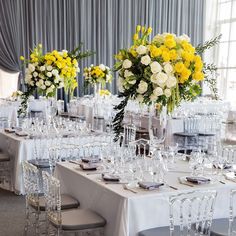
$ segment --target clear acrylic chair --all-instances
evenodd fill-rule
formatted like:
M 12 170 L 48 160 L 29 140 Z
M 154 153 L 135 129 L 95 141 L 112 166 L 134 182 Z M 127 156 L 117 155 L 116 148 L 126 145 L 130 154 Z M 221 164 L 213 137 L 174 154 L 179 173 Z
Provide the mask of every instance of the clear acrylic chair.
M 129 149 L 132 150 L 133 156 L 142 157 L 150 157 L 152 154 L 152 150 L 151 150 L 152 148 L 150 144 L 150 140 L 144 139 L 139 139 L 134 141 L 133 141 L 129 143 Z
M 169 218 L 170 226 L 153 228 L 139 232 L 138 236 L 191 236 L 210 235 L 210 230 L 212 222 L 213 213 L 215 200 L 216 196 L 216 191 L 212 190 L 213 191 L 195 191 L 186 193 L 182 193 L 177 195 L 173 195 L 169 197 Z
M 47 227 L 48 235 L 62 235 L 63 232 L 78 233 L 93 233 L 90 235 L 95 235 L 95 233 L 99 233 L 100 236 L 104 235 L 104 227 L 106 223 L 105 219 L 96 213 L 90 210 L 84 209 L 72 209 L 64 211 L 62 210 L 61 203 L 60 184 L 59 180 L 50 175 L 46 172 L 43 172 L 43 178 L 44 182 L 47 211 L 46 210 L 48 226 Z
M 235 220 L 236 214 L 236 206 L 234 202 L 235 202 L 236 198 L 236 189 L 234 189 L 230 191 L 230 199 L 229 214 L 229 218 L 225 218 L 217 219 L 213 220 L 212 224 L 211 233 L 210 235 L 213 236 L 235 236 L 236 234 L 236 224 Z
M 26 197 L 25 196 L 26 202 L 26 217 L 24 231 L 24 235 L 27 235 L 28 231 L 31 221 L 31 219 L 34 223 L 35 234 L 39 236 L 42 232 L 41 231 L 40 224 L 41 222 L 40 217 L 42 212 L 45 212 L 46 207 L 45 204 L 45 199 L 44 195 L 41 191 L 41 188 L 39 180 L 40 173 L 38 168 L 27 161 L 24 161 L 22 165 L 23 165 L 23 175 L 24 185 Z M 71 196 L 65 194 L 61 196 L 62 202 L 62 208 L 65 209 L 77 208 L 79 206 L 79 202 Z M 45 220 L 45 216 L 43 213 L 43 217 L 42 221 L 44 222 Z
M 123 133 L 120 138 L 121 146 L 126 147 L 130 144 L 128 143 L 135 141 L 136 135 L 136 126 L 132 124 L 127 124 L 129 125 L 124 125 L 123 129 L 124 129 Z

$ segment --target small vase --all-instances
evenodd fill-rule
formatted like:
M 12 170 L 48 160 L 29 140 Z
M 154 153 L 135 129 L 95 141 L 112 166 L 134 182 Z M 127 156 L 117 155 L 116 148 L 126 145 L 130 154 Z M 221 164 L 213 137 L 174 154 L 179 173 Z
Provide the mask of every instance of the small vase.
M 95 83 L 94 86 L 94 97 L 97 98 L 98 98 L 100 93 L 101 87 L 101 83 Z
M 153 104 L 152 104 L 149 110 L 149 123 L 148 127 L 149 131 L 149 135 L 150 141 L 152 145 L 157 146 L 165 141 L 166 136 L 167 124 L 167 111 L 166 107 L 162 107 L 162 109 L 160 110 L 156 109 L 155 105 Z

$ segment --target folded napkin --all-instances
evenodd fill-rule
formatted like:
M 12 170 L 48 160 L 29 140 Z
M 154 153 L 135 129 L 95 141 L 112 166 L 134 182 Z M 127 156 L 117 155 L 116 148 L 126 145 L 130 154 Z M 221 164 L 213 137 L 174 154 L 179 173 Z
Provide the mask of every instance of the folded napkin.
M 186 180 L 189 182 L 196 184 L 200 184 L 209 183 L 211 180 L 209 178 L 201 177 L 186 177 Z
M 164 183 L 149 182 L 138 182 L 139 187 L 149 190 L 151 190 L 158 189 L 159 187 L 164 185 Z
M 81 163 L 80 165 L 81 169 L 86 170 L 97 170 L 97 165 L 96 165 L 93 163 Z
M 16 130 L 12 128 L 5 128 L 5 130 L 4 128 L 5 132 L 10 133 L 14 133 Z
M 101 159 L 97 156 L 95 156 L 91 158 L 85 158 L 87 157 L 80 159 L 83 161 L 81 162 L 90 163 L 97 163 L 101 161 Z
M 23 131 L 16 131 L 15 134 L 22 137 L 30 135 L 26 132 L 24 131 Z
M 120 177 L 116 175 L 104 173 L 102 175 L 103 180 L 107 181 L 118 182 L 120 179 Z
M 225 176 L 227 180 L 232 180 L 230 181 L 236 182 L 236 173 L 234 172 L 228 172 L 230 173 L 226 173 Z

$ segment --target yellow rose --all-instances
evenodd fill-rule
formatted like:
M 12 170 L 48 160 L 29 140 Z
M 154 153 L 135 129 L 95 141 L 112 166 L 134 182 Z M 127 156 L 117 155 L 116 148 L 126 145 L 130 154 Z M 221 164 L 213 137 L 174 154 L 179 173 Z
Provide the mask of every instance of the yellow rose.
M 204 78 L 204 74 L 201 72 L 194 72 L 193 75 L 193 79 L 197 81 L 202 81 Z
M 149 49 L 150 51 L 150 55 L 153 59 L 153 57 L 157 57 L 161 55 L 162 54 L 162 50 L 159 48 L 158 48 L 154 45 L 150 45 Z
M 184 69 L 185 68 L 183 63 L 181 62 L 177 62 L 174 67 L 176 72 L 181 73 Z
M 174 37 L 175 36 L 171 34 L 167 34 L 165 37 L 165 40 L 175 40 Z
M 67 72 L 66 75 L 67 78 L 70 78 L 71 77 L 71 73 Z
M 194 57 L 194 55 L 193 54 L 186 51 L 183 51 L 182 54 L 183 59 L 185 59 L 185 60 L 190 62 L 193 61 Z
M 172 60 L 176 60 L 178 55 L 177 54 L 176 50 L 172 49 L 173 50 L 170 50 L 169 54 L 170 56 L 171 61 Z
M 184 64 L 187 69 L 190 65 L 190 62 L 189 61 L 185 61 Z
M 181 76 L 187 80 L 191 74 L 191 71 L 189 69 L 185 68 L 184 68 L 181 73 Z
M 72 77 L 76 77 L 76 72 L 72 71 L 74 72 L 71 72 Z
M 166 39 L 164 43 L 165 46 L 171 49 L 172 48 L 176 47 L 176 43 L 175 40 L 170 39 Z
M 56 65 L 59 69 L 62 68 L 62 64 L 60 62 L 56 62 Z
M 141 31 L 142 29 L 142 33 L 144 33 L 146 29 L 143 25 Z
M 51 60 L 46 61 L 47 64 L 50 65 L 53 63 Z
M 24 56 L 20 56 L 20 60 L 23 60 L 21 61 L 25 60 Z
M 162 52 L 162 57 L 164 61 L 165 62 L 171 61 L 170 60 L 170 56 L 169 52 L 165 51 Z
M 198 61 L 200 62 L 196 62 L 195 65 L 195 70 L 197 71 L 201 71 L 203 67 L 203 65 L 202 61 Z
M 31 59 L 35 58 L 35 54 L 33 52 L 30 56 Z
M 54 62 L 55 60 L 56 62 L 56 58 L 54 56 L 50 56 L 50 60 Z
M 68 54 L 67 52 L 63 52 L 62 56 L 65 58 L 69 55 Z
M 78 61 L 75 59 L 73 59 L 72 63 L 74 64 L 72 65 L 78 66 Z
M 135 35 L 134 33 L 133 40 L 138 40 L 139 38 L 137 32 Z
M 121 53 L 120 53 L 116 55 L 115 54 L 115 58 L 118 60 L 123 60 L 123 57 Z

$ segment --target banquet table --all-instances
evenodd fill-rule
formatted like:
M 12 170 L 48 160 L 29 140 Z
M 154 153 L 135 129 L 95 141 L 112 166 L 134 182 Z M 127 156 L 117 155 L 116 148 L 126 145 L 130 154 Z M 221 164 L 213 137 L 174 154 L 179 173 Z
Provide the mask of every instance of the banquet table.
M 79 200 L 82 208 L 86 208 L 94 210 L 105 218 L 107 222 L 105 229 L 105 236 L 136 236 L 139 231 L 155 227 L 164 226 L 169 225 L 168 196 L 184 192 L 188 192 L 193 190 L 202 189 L 207 190 L 212 189 L 216 189 L 218 193 L 217 196 L 214 214 L 214 218 L 227 217 L 228 215 L 229 203 L 229 194 L 231 189 L 236 188 L 236 183 L 226 180 L 224 180 L 225 185 L 217 181 L 210 184 L 204 184 L 192 187 L 184 185 L 179 183 L 178 177 L 183 176 L 190 175 L 190 173 L 180 172 L 183 170 L 187 172 L 188 164 L 184 161 L 179 161 L 176 165 L 175 171 L 169 171 L 166 176 L 166 181 L 169 185 L 174 186 L 179 190 L 174 190 L 166 185 L 157 190 L 148 191 L 135 187 L 136 194 L 132 192 L 124 189 L 122 184 L 111 183 L 107 184 L 101 180 L 101 173 L 89 173 L 80 169 L 79 165 L 67 162 L 59 163 L 57 164 L 55 172 L 56 177 L 60 180 L 62 193 L 68 193 Z
M 0 149 L 4 152 L 9 154 L 11 159 L 12 167 L 12 186 L 9 187 L 17 194 L 24 194 L 23 178 L 22 171 L 22 162 L 25 160 L 30 160 L 35 159 L 35 145 L 40 145 L 39 149 L 40 151 L 40 155 L 44 158 L 49 158 L 48 155 L 47 149 L 50 144 L 51 146 L 53 141 L 56 145 L 63 144 L 77 144 L 75 145 L 86 143 L 87 138 L 91 138 L 91 135 L 82 135 L 78 134 L 77 136 L 68 137 L 64 137 L 59 139 L 51 139 L 51 144 L 47 138 L 40 139 L 31 139 L 27 137 L 20 137 L 13 133 L 8 133 L 4 131 L 0 131 Z M 93 134 L 92 136 L 96 138 L 100 135 Z

